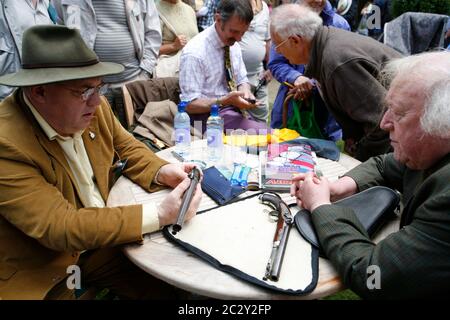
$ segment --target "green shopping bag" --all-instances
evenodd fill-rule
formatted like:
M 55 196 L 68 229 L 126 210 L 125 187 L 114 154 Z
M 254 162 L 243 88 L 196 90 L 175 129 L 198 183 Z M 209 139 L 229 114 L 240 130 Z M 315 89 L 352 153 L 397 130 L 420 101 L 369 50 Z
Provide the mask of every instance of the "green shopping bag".
M 296 130 L 301 136 L 309 138 L 315 138 L 324 139 L 324 138 L 318 125 L 315 118 L 314 110 L 315 108 L 314 101 L 311 97 L 306 100 L 297 100 L 291 99 L 293 107 L 292 117 L 288 119 L 286 127 L 289 129 Z

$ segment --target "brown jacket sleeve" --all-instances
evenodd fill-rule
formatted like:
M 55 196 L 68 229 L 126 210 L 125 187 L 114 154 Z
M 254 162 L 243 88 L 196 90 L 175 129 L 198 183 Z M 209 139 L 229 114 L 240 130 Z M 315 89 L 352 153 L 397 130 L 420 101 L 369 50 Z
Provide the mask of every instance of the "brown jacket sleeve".
M 9 119 L 2 119 L 5 124 L 0 130 L 0 215 L 10 223 L 0 228 L 17 228 L 24 234 L 17 234 L 23 241 L 28 237 L 37 240 L 41 245 L 56 251 L 78 251 L 142 240 L 142 206 L 138 205 L 109 208 L 83 208 L 66 161 L 56 141 L 49 141 L 38 128 L 31 126 L 24 114 L 18 112 L 19 106 L 2 104 L 4 111 L 11 110 Z M 114 151 L 110 148 L 112 143 L 121 158 L 129 158 L 129 166 L 125 173 L 149 191 L 151 182 L 158 169 L 167 162 L 161 160 L 124 130 L 113 116 L 106 102 L 96 112 L 98 123 L 88 130 L 96 130 L 97 135 L 92 144 L 86 146 L 96 177 L 99 189 L 106 190 L 108 171 L 113 160 Z M 20 136 L 13 132 L 21 131 Z

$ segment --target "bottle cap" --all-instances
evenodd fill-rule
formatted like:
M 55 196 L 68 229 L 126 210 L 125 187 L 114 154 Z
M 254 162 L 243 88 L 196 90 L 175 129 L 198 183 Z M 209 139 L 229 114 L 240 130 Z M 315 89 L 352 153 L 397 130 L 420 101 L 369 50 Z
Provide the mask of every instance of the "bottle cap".
M 219 116 L 219 106 L 217 104 L 213 104 L 211 107 L 211 116 Z
M 185 101 L 181 101 L 178 105 L 178 112 L 185 112 L 186 107 L 188 103 Z

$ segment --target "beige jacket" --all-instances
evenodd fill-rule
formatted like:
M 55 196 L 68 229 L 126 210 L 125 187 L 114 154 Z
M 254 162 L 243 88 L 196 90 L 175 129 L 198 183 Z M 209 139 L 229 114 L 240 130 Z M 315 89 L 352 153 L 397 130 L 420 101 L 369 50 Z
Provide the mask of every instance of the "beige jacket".
M 20 89 L 0 104 L 0 299 L 42 299 L 51 288 L 68 275 L 66 271 L 68 266 L 77 263 L 80 251 L 116 245 L 124 243 L 142 240 L 142 206 L 138 205 L 110 208 L 83 208 L 74 179 L 62 150 L 56 140 L 49 141 L 41 129 L 22 99 L 22 93 Z M 156 156 L 124 129 L 115 118 L 104 98 L 90 125 L 83 134 L 83 141 L 92 166 L 98 187 L 105 203 L 109 193 L 108 172 L 114 160 L 114 149 L 121 159 L 128 158 L 128 164 L 124 174 L 148 191 L 153 191 L 158 188 L 150 184 L 159 168 L 167 163 Z

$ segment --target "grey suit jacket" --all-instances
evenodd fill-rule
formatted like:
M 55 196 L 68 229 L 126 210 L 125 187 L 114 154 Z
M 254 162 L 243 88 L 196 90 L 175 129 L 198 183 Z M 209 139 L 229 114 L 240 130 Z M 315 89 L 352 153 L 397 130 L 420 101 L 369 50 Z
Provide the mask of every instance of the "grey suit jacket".
M 337 269 L 345 284 L 359 295 L 365 298 L 397 299 L 414 298 L 450 297 L 450 154 L 448 154 L 433 167 L 424 171 L 411 170 L 400 164 L 394 159 L 392 154 L 387 154 L 369 160 L 346 174 L 354 179 L 361 190 L 377 185 L 384 185 L 402 191 L 404 208 L 402 213 L 400 231 L 390 235 L 376 245 L 371 242 L 366 232 L 350 208 L 339 208 L 333 205 L 322 205 L 312 212 L 312 217 L 321 244 L 326 254 Z M 380 271 L 380 289 L 369 289 L 367 285 L 368 277 L 374 273 L 368 271 L 368 267 L 372 265 L 378 266 Z

